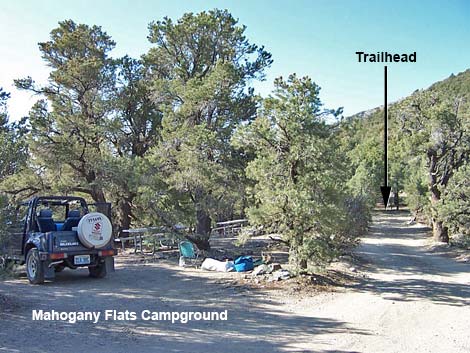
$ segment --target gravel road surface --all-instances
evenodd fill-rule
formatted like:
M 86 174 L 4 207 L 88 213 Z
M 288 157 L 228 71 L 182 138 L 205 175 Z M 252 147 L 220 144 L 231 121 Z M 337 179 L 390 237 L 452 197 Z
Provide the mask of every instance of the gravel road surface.
M 58 275 L 56 281 L 40 286 L 30 286 L 25 278 L 0 282 L 0 295 L 6 304 L 0 313 L 0 352 L 166 352 L 210 353 L 229 352 L 375 352 L 470 352 L 470 265 L 456 262 L 452 259 L 427 253 L 425 246 L 427 229 L 419 225 L 406 225 L 409 214 L 389 212 L 377 214 L 370 232 L 356 251 L 365 263 L 358 270 L 363 279 L 341 290 L 307 297 L 283 296 L 280 292 L 236 286 L 225 274 L 210 273 L 188 268 L 180 269 L 171 262 L 133 263 L 125 258 L 118 258 L 116 272 L 102 280 L 87 278 L 87 271 L 64 271 Z M 32 310 L 71 312 L 100 312 L 103 317 L 105 310 L 129 311 L 137 314 L 137 320 L 100 320 L 95 324 L 89 321 L 73 323 L 58 321 L 32 321 Z M 177 312 L 193 311 L 200 312 L 228 310 L 228 321 L 192 321 L 187 323 L 143 320 L 139 316 L 143 310 Z

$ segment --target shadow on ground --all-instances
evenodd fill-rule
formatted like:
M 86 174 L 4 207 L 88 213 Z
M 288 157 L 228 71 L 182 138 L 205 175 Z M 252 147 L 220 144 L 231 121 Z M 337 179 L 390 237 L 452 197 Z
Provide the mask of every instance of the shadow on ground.
M 387 299 L 403 301 L 409 301 L 426 299 L 439 304 L 458 306 L 470 305 L 470 266 L 442 257 L 429 253 L 423 245 L 425 240 L 430 236 L 430 229 L 421 225 L 410 226 L 407 222 L 407 213 L 401 212 L 391 212 L 380 215 L 381 222 L 376 219 L 370 230 L 370 234 L 366 237 L 358 250 L 359 256 L 374 261 L 366 261 L 364 268 L 369 274 L 368 278 L 353 286 L 357 290 L 376 293 Z
M 0 331 L 0 350 L 27 352 L 80 351 L 125 352 L 236 352 L 280 352 L 292 349 L 294 343 L 306 343 L 321 339 L 320 334 L 342 332 L 368 334 L 348 327 L 344 322 L 298 315 L 288 312 L 257 290 L 244 288 L 221 283 L 195 275 L 190 271 L 179 271 L 168 266 L 152 265 L 125 266 L 106 279 L 98 280 L 88 278 L 85 271 L 65 271 L 57 276 L 56 281 L 40 286 L 29 286 L 24 279 L 0 283 L 0 293 L 16 298 L 20 306 L 18 310 L 1 315 L 2 325 L 8 329 Z M 73 324 L 61 322 L 35 322 L 31 320 L 31 309 L 67 311 L 103 311 L 109 309 L 134 311 L 139 315 L 142 310 L 163 311 L 219 311 L 228 310 L 228 320 L 216 322 L 193 321 L 186 324 L 154 321 L 100 321 L 96 326 L 88 322 Z

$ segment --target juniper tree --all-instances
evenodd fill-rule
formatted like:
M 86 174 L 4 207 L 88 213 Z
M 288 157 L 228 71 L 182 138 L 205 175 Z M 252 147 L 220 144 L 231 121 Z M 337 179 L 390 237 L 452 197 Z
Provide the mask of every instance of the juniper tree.
M 224 205 L 235 203 L 237 198 L 244 197 L 240 194 L 244 163 L 238 153 L 229 143 L 236 127 L 253 119 L 257 108 L 253 92 L 249 85 L 250 80 L 262 78 L 264 69 L 271 64 L 271 56 L 263 48 L 249 42 L 244 33 L 246 29 L 226 11 L 215 10 L 196 14 L 188 13 L 175 22 L 168 18 L 150 24 L 149 40 L 154 45 L 144 58 L 152 74 L 154 101 L 159 104 L 163 112 L 162 142 L 154 151 L 168 187 L 186 195 L 193 208 L 196 233 L 201 236 L 198 245 L 204 248 L 209 246 L 207 241 L 213 220 Z
M 103 170 L 104 176 L 109 182 L 106 189 L 115 202 L 116 218 L 119 229 L 128 229 L 136 218 L 145 218 L 135 214 L 138 209 L 149 209 L 147 205 L 138 202 L 139 195 L 143 192 L 142 188 L 148 183 L 149 176 L 144 172 L 149 152 L 161 139 L 161 124 L 162 114 L 157 105 L 152 101 L 151 96 L 150 86 L 147 80 L 147 70 L 141 61 L 126 56 L 115 61 L 116 77 L 112 102 L 113 112 L 108 118 L 108 125 L 106 137 L 112 151 L 103 162 Z M 140 224 L 143 220 L 137 220 Z
M 255 181 L 254 191 L 254 205 L 247 210 L 251 223 L 262 225 L 269 231 L 279 233 L 290 246 L 290 258 L 296 266 L 303 269 L 307 267 L 308 263 L 317 264 L 326 262 L 336 255 L 349 236 L 347 226 L 349 217 L 346 207 L 345 181 L 346 173 L 344 160 L 338 152 L 339 146 L 335 133 L 335 125 L 327 123 L 327 117 L 338 116 L 342 109 L 334 110 L 323 109 L 319 96 L 320 88 L 309 78 L 299 78 L 292 74 L 286 81 L 281 78 L 276 79 L 274 95 L 265 99 L 254 122 L 242 128 L 234 141 L 235 145 L 243 145 L 254 152 L 257 157 L 247 166 L 247 175 Z
M 432 91 L 414 93 L 410 102 L 404 102 L 404 108 L 400 110 L 398 118 L 401 122 L 403 136 L 403 145 L 411 159 L 420 158 L 426 170 L 430 200 L 431 217 L 434 239 L 438 241 L 449 242 L 448 228 L 439 213 L 439 206 L 442 193 L 446 188 L 456 171 L 470 159 L 470 132 L 469 106 L 465 97 L 447 97 Z
M 68 20 L 59 23 L 59 27 L 51 31 L 51 40 L 38 44 L 43 58 L 51 69 L 49 84 L 43 87 L 37 86 L 31 78 L 16 80 L 17 87 L 43 95 L 46 98 L 37 102 L 31 111 L 29 121 L 31 126 L 30 141 L 31 151 L 52 174 L 66 191 L 87 193 L 95 202 L 106 202 L 101 161 L 107 153 L 106 138 L 107 115 L 112 108 L 109 103 L 113 86 L 114 72 L 112 68 L 112 61 L 108 54 L 115 44 L 109 36 L 98 26 L 88 26 Z
M 134 203 L 143 177 L 139 167 L 150 148 L 156 144 L 160 135 L 161 123 L 161 112 L 151 100 L 149 87 L 146 80 L 146 69 L 141 61 L 127 57 L 114 60 L 109 54 L 116 44 L 101 27 L 75 23 L 71 19 L 59 23 L 58 27 L 51 31 L 51 40 L 38 44 L 43 58 L 51 69 L 48 86 L 37 86 L 31 78 L 16 80 L 16 86 L 43 96 L 31 109 L 29 120 L 31 127 L 29 135 L 29 145 L 35 161 L 31 167 L 40 170 L 28 173 L 18 180 L 20 185 L 25 178 L 39 178 L 44 185 L 33 190 L 39 191 L 44 188 L 65 193 L 84 193 L 96 202 L 113 201 L 118 230 L 130 228 Z
M 469 241 L 470 239 L 470 215 L 469 211 L 470 207 L 470 164 L 467 163 L 456 171 L 454 175 L 441 195 L 441 200 L 437 206 L 439 214 L 444 223 L 452 232 L 452 234 L 464 234 Z
M 24 119 L 13 123 L 9 121 L 9 116 L 7 106 L 8 99 L 10 98 L 10 94 L 6 92 L 0 86 L 0 144 L 2 147 L 0 150 L 0 182 L 12 175 L 19 172 L 25 165 L 27 158 L 27 148 L 24 139 L 24 135 L 26 132 Z

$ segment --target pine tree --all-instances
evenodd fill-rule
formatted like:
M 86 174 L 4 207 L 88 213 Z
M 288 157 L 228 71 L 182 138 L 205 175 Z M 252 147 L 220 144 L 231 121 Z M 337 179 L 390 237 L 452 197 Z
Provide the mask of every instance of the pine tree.
M 339 145 L 335 135 L 336 125 L 327 123 L 327 117 L 338 116 L 342 109 L 334 110 L 323 109 L 319 96 L 319 87 L 309 78 L 299 78 L 292 74 L 286 81 L 281 78 L 276 79 L 274 95 L 264 100 L 256 120 L 248 126 L 242 128 L 234 143 L 252 150 L 257 157 L 248 165 L 247 173 L 256 183 L 254 187 L 254 205 L 248 208 L 248 215 L 251 223 L 264 226 L 267 231 L 279 233 L 290 246 L 290 258 L 297 268 L 305 269 L 309 263 L 320 264 L 331 260 L 350 238 L 345 226 L 350 218 L 346 209 L 346 190 L 344 181 L 347 174 L 343 157 L 338 153 Z
M 197 14 L 187 13 L 175 23 L 169 17 L 151 24 L 149 39 L 154 46 L 144 58 L 152 74 L 153 96 L 163 111 L 162 143 L 155 150 L 155 164 L 159 165 L 169 188 L 187 196 L 194 213 L 196 238 L 199 248 L 209 248 L 208 240 L 213 219 L 221 215 L 219 210 L 233 204 L 244 196 L 239 193 L 244 162 L 229 143 L 237 126 L 252 120 L 257 109 L 253 91 L 248 85 L 249 80 L 262 78 L 264 69 L 271 64 L 271 56 L 262 48 L 250 43 L 244 35 L 245 27 L 240 25 L 227 11 L 215 10 Z

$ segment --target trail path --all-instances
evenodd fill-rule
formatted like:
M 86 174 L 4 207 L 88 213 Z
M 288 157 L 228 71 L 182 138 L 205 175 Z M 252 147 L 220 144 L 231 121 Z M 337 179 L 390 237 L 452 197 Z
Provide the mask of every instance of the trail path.
M 356 252 L 365 260 L 364 277 L 360 282 L 334 293 L 324 293 L 307 298 L 281 297 L 268 291 L 234 287 L 223 278 L 224 274 L 214 274 L 192 269 L 180 269 L 169 263 L 132 264 L 119 259 L 116 273 L 103 280 L 94 280 L 86 277 L 87 271 L 65 271 L 59 274 L 56 281 L 42 286 L 30 286 L 24 278 L 0 282 L 0 294 L 9 297 L 16 305 L 0 313 L 0 352 L 160 352 L 216 353 L 223 352 L 374 352 L 470 352 L 470 265 L 456 262 L 452 259 L 426 253 L 425 245 L 426 229 L 418 225 L 407 225 L 408 214 L 403 213 L 383 213 L 376 216 L 371 231 Z M 95 325 L 89 322 L 73 324 L 61 322 L 31 322 L 31 309 L 67 311 L 102 311 L 108 309 L 139 312 L 146 309 L 162 311 L 187 311 L 228 310 L 228 322 L 191 322 L 187 324 L 143 321 L 101 321 Z
M 470 352 L 470 265 L 456 262 L 452 259 L 430 254 L 426 251 L 427 229 L 420 225 L 408 225 L 409 214 L 403 213 L 383 213 L 376 216 L 370 234 L 364 238 L 357 252 L 368 262 L 365 273 L 366 278 L 359 284 L 308 310 L 308 314 L 319 319 L 327 318 L 342 322 L 352 330 L 348 333 L 317 335 L 314 351 L 355 352 Z M 311 301 L 312 307 L 319 298 L 315 298 Z

